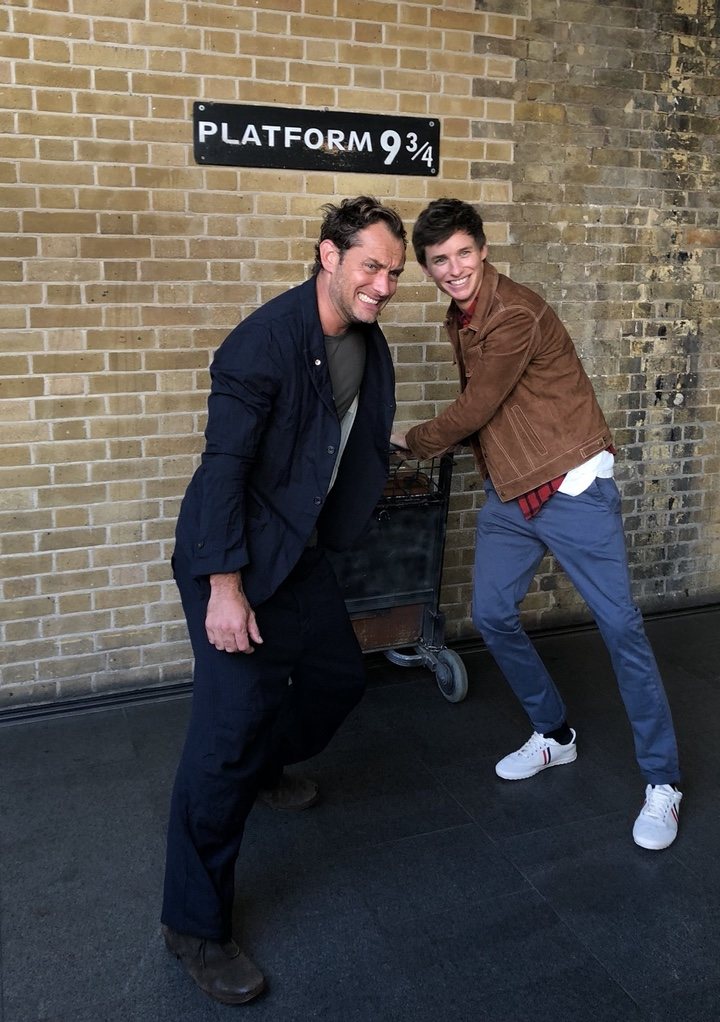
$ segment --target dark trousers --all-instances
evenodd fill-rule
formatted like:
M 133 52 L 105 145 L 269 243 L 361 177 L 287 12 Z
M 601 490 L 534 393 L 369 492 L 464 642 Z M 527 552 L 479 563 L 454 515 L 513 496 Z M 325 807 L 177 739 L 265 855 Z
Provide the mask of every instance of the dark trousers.
M 209 644 L 205 631 L 205 617 L 209 592 L 209 581 L 192 579 L 183 556 L 177 550 L 173 562 L 195 657 L 194 687 L 190 722 L 173 789 L 168 832 L 162 922 L 180 932 L 222 941 L 231 935 L 235 868 L 245 823 L 260 786 L 276 779 L 286 764 L 302 761 L 320 752 L 361 697 L 366 683 L 362 655 L 331 566 L 320 549 L 305 550 L 300 562 L 276 593 L 255 610 L 263 642 L 252 654 L 226 653 Z

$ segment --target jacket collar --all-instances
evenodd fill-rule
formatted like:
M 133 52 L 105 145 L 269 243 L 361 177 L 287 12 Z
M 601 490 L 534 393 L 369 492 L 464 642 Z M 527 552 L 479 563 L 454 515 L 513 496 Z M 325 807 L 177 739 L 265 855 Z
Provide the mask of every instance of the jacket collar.
M 492 264 L 485 260 L 483 268 L 483 275 L 477 296 L 475 309 L 469 324 L 462 329 L 458 329 L 458 320 L 455 302 L 451 301 L 446 314 L 445 325 L 454 353 L 454 362 L 462 361 L 461 350 L 465 347 L 472 336 L 480 332 L 484 323 L 488 317 L 496 294 L 499 280 L 499 274 L 497 270 Z
M 483 269 L 483 274 L 477 296 L 475 309 L 469 324 L 462 332 L 464 334 L 466 330 L 478 331 L 488 316 L 498 287 L 499 275 L 497 269 L 485 259 Z M 457 336 L 457 313 L 454 299 L 448 307 L 445 321 L 445 325 L 451 335 Z

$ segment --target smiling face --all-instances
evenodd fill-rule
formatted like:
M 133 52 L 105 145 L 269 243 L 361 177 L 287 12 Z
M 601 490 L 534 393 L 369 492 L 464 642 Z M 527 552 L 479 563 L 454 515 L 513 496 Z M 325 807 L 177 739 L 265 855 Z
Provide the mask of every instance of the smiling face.
M 384 223 L 378 222 L 359 231 L 354 245 L 342 253 L 333 242 L 326 239 L 320 243 L 321 270 L 318 276 L 318 301 L 321 323 L 326 334 L 335 335 L 343 332 L 352 322 L 373 323 L 395 292 L 405 263 L 405 249 L 402 241 L 394 236 Z
M 483 265 L 488 253 L 487 244 L 480 248 L 475 240 L 464 231 L 457 231 L 442 243 L 426 246 L 425 251 L 426 264 L 423 268 L 424 272 L 435 282 L 438 288 L 453 299 L 460 309 L 466 309 L 474 300 L 481 284 L 483 273 Z

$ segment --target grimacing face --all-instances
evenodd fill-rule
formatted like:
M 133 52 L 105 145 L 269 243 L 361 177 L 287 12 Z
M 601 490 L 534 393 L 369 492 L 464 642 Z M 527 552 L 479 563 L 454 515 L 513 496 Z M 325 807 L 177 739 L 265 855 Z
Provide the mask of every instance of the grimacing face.
M 341 327 L 336 332 L 340 332 L 353 322 L 374 323 L 382 310 L 395 293 L 405 262 L 405 249 L 403 243 L 393 235 L 384 223 L 378 222 L 358 232 L 356 244 L 340 253 L 332 242 L 325 241 L 326 268 L 330 274 L 327 292 L 333 315 Z
M 453 299 L 460 309 L 466 309 L 477 295 L 483 276 L 483 265 L 488 253 L 487 245 L 479 248 L 476 241 L 464 231 L 457 231 L 442 243 L 426 246 L 424 271 L 429 278 L 433 280 L 439 289 Z

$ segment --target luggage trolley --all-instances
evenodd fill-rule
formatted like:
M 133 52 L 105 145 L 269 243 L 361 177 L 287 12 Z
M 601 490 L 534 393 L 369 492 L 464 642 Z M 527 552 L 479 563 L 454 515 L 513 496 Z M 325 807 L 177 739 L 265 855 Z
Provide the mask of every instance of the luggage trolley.
M 466 668 L 460 656 L 444 644 L 445 618 L 438 608 L 453 460 L 451 452 L 430 460 L 410 459 L 393 450 L 390 455 L 390 473 L 386 486 L 369 525 L 355 545 L 345 551 L 332 553 L 331 557 L 355 631 L 364 652 L 382 651 L 392 663 L 406 666 L 423 665 L 431 670 L 444 697 L 452 703 L 465 699 L 468 687 Z

